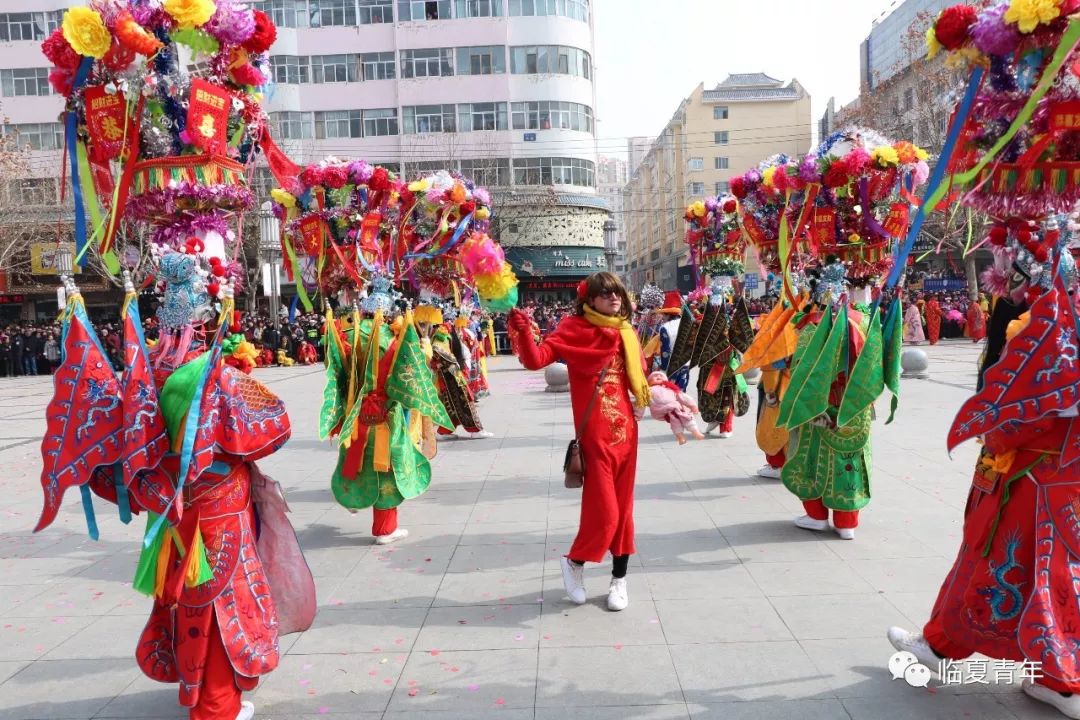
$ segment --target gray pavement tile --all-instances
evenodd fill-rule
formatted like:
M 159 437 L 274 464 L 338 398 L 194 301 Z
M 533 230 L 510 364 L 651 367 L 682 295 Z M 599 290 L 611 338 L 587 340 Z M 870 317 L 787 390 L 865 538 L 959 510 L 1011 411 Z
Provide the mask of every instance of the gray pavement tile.
M 883 562 L 879 560 L 854 560 L 849 563 L 850 567 L 877 590 L 887 592 L 937 592 L 953 564 L 952 559 L 937 558 L 898 558 Z
M 638 554 L 646 567 L 654 566 L 703 565 L 733 562 L 736 558 L 735 551 L 718 531 L 700 535 L 686 535 L 637 537 Z
M 108 614 L 128 613 L 148 612 L 150 600 L 134 592 L 129 582 L 84 579 L 80 576 L 73 579 L 41 586 L 44 590 L 33 597 L 31 602 L 25 602 L 5 613 L 4 617 L 19 618 L 64 616 L 98 616 Z
M 536 707 L 588 707 L 595 706 L 684 704 L 685 700 L 667 647 L 660 645 L 637 646 L 625 645 L 594 647 L 541 647 L 536 696 Z
M 842 700 L 843 705 L 852 720 L 925 720 L 929 718 L 936 720 L 966 720 L 973 718 L 992 720 L 1033 720 L 1041 716 L 1027 711 L 1039 703 L 1031 701 L 1028 707 L 1020 706 L 1021 713 L 1015 713 L 994 695 L 979 695 L 957 696 L 908 688 L 915 691 L 904 697 L 902 702 L 883 702 L 878 698 L 856 698 Z M 1062 715 L 1054 710 L 1054 716 L 1060 719 Z
M 503 605 L 499 606 L 453 607 L 432 608 L 428 612 L 415 646 L 417 652 L 476 650 L 494 650 L 534 648 L 538 645 L 541 610 L 539 605 Z
M 580 717 L 587 717 L 591 720 L 621 720 L 625 718 L 635 720 L 689 720 L 688 710 L 684 704 L 615 706 L 610 707 L 598 706 L 593 706 L 585 708 L 547 708 L 541 707 L 536 709 L 535 720 L 565 720 L 568 714 Z
M 657 600 L 656 607 L 668 642 L 672 644 L 735 642 L 767 642 L 792 640 L 792 634 L 766 597 L 749 597 L 719 598 L 705 597 L 685 600 Z
M 435 710 L 492 710 L 520 708 L 532 708 L 536 691 L 537 651 L 533 648 L 529 649 L 413 653 L 403 672 L 388 709 L 392 711 L 410 711 L 415 714 Z
M 534 716 L 532 709 L 503 709 L 501 704 L 496 709 L 478 710 L 473 709 L 463 710 L 435 711 L 428 709 L 423 710 L 423 717 L 433 720 L 533 720 Z M 389 711 L 382 715 L 382 720 L 412 720 L 417 717 L 417 712 L 410 710 L 403 711 Z
M 0 686 L 0 720 L 89 720 L 131 683 L 140 672 L 130 659 L 94 659 L 88 660 L 36 661 Z
M 456 550 L 446 572 L 450 573 L 500 572 L 513 571 L 542 571 L 545 558 L 545 544 L 541 542 L 529 544 L 506 544 L 459 546 Z
M 792 596 L 772 598 L 772 603 L 797 640 L 805 640 L 862 637 L 879 638 L 888 626 L 904 623 L 905 618 L 895 607 L 878 593 Z
M 405 665 L 407 653 L 387 651 L 383 653 L 367 653 L 308 655 L 285 655 L 277 669 L 262 680 L 252 699 L 254 703 L 268 714 L 276 713 L 290 718 L 300 714 L 318 714 L 324 706 L 328 712 L 383 711 Z
M 887 592 L 882 595 L 888 600 L 908 618 L 914 628 L 920 628 L 928 621 L 940 587 L 933 590 L 907 593 L 903 592 Z
M 354 609 L 324 609 L 316 615 L 312 628 L 300 634 L 288 652 L 292 655 L 321 655 L 335 653 L 348 654 L 358 652 L 403 652 L 411 648 L 423 624 L 427 611 L 423 608 L 403 608 L 366 610 Z
M 689 708 L 691 720 L 760 720 L 764 718 L 797 718 L 801 720 L 847 720 L 848 716 L 841 701 L 832 699 L 772 700 L 722 703 L 709 705 L 690 703 Z
M 813 593 L 828 594 L 868 593 L 875 590 L 867 581 L 852 572 L 851 564 L 838 559 L 827 559 L 802 562 L 748 563 L 744 566 L 763 592 L 770 597 L 794 595 L 804 595 Z
M 375 609 L 389 607 L 429 607 L 438 591 L 442 578 L 442 570 L 429 573 L 406 572 L 398 568 L 379 572 L 355 573 L 340 583 L 325 602 L 336 608 Z
M 186 720 L 189 711 L 177 704 L 178 691 L 176 686 L 159 683 L 139 673 L 133 681 L 107 705 L 99 711 L 93 720 L 139 720 L 153 718 L 164 720 Z
M 543 600 L 542 587 L 542 573 L 535 570 L 509 570 L 498 572 L 472 573 L 448 573 L 443 578 L 434 602 L 434 607 L 472 605 L 526 605 L 537 604 Z
M 654 604 L 631 584 L 629 588 L 630 604 L 625 610 L 613 613 L 606 608 L 606 586 L 602 594 L 593 593 L 588 602 L 583 606 L 572 605 L 569 601 L 545 603 L 540 624 L 540 647 L 586 647 L 590 646 L 613 648 L 634 645 L 666 645 L 665 636 Z M 558 592 L 565 594 L 559 582 Z
M 103 658 L 127 658 L 133 660 L 139 637 L 144 627 L 145 619 L 121 615 L 110 615 L 94 618 L 89 625 L 45 654 L 43 660 L 69 660 Z M 102 638 L 108 638 L 108 642 L 102 642 Z
M 706 565 L 648 566 L 643 576 L 654 600 L 678 600 L 707 598 L 764 597 L 763 593 L 748 570 L 749 566 L 736 562 L 728 562 Z M 631 578 L 636 588 L 639 582 L 636 572 Z
M 710 704 L 748 701 L 834 698 L 826 677 L 815 667 L 798 643 L 792 642 L 767 642 L 678 645 L 669 646 L 686 700 L 690 704 Z
M 40 658 L 48 652 L 70 638 L 97 619 L 91 616 L 80 617 L 54 616 L 49 618 L 16 618 L 6 619 L 0 627 L 0 660 L 23 660 L 32 661 Z
M 21 670 L 29 665 L 30 661 L 2 661 L 0 664 L 0 685 L 1 685 Z
M 492 545 L 517 545 L 537 543 L 542 543 L 546 541 L 547 521 L 531 521 L 529 522 L 478 523 L 468 523 L 461 534 L 459 542 L 459 546 Z

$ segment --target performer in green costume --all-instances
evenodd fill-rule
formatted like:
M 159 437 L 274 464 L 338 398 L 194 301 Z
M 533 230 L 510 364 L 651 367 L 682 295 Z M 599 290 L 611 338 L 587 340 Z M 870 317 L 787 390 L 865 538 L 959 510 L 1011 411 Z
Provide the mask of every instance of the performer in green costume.
M 440 401 L 410 312 L 387 324 L 385 314 L 393 309 L 388 279 L 377 277 L 373 282 L 373 291 L 363 304 L 364 318 L 355 310 L 349 327 L 339 332 L 332 319 L 328 320 L 326 337 L 327 377 L 320 431 L 321 438 L 337 435 L 341 446 L 338 463 L 331 482 L 336 500 L 351 511 L 373 507 L 373 533 L 378 544 L 388 544 L 409 535 L 406 529 L 398 527 L 397 508 L 403 502 L 423 494 L 431 482 L 430 462 L 409 435 L 410 418 L 425 416 L 442 428 L 453 427 Z

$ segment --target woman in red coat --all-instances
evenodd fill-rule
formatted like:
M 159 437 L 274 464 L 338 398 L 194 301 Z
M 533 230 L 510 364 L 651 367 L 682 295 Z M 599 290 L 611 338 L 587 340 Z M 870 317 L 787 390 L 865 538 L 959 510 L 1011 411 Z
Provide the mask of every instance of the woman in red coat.
M 567 364 L 575 426 L 580 429 L 581 452 L 586 466 L 579 531 L 568 555 L 560 560 L 566 592 L 575 604 L 587 602 L 583 576 L 584 562 L 601 562 L 608 551 L 613 555 L 613 574 L 608 595 L 608 608 L 616 612 L 629 605 L 625 577 L 630 554 L 634 552 L 633 496 L 636 473 L 639 408 L 642 412 L 649 402 L 649 390 L 641 348 L 630 320 L 632 310 L 628 294 L 618 278 L 604 271 L 593 275 L 579 285 L 575 313 L 561 321 L 556 329 L 538 344 L 534 340 L 527 315 L 515 309 L 508 320 L 511 336 L 516 336 L 520 362 L 527 368 L 536 371 L 560 359 Z
M 939 302 L 936 296 L 931 296 L 925 307 L 927 330 L 927 334 L 930 345 L 936 345 L 939 339 L 941 330 L 943 313 Z

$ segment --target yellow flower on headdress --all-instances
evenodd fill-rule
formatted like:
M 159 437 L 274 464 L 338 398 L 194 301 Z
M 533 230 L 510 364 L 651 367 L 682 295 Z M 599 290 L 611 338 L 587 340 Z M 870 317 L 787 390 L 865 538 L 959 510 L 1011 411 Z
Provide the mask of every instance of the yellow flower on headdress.
M 200 27 L 210 20 L 217 10 L 215 0 L 165 0 L 164 9 L 175 21 L 180 29 L 190 29 Z
M 290 193 L 280 188 L 275 188 L 271 190 L 271 197 L 273 201 L 287 208 L 294 208 L 296 205 L 296 198 Z
M 918 146 L 915 146 L 915 151 L 917 159 L 922 161 L 926 161 L 929 157 L 929 153 L 924 149 Z
M 489 209 L 486 207 L 480 207 L 475 210 L 474 216 L 476 220 L 485 220 L 489 218 L 491 214 Z
M 762 174 L 762 179 L 763 185 L 769 188 L 774 187 L 774 178 L 777 170 L 777 166 L 771 166 L 766 168 Z
M 74 7 L 67 10 L 62 20 L 62 32 L 64 37 L 75 51 L 81 55 L 98 59 L 104 58 L 111 46 L 112 37 L 100 14 L 92 9 L 84 7 Z
M 935 28 L 932 26 L 926 30 L 927 58 L 932 60 L 943 48 L 936 36 Z
M 426 179 L 420 179 L 409 183 L 408 190 L 413 193 L 417 193 L 425 191 L 430 187 L 430 182 Z
M 1016 24 L 1021 33 L 1032 33 L 1040 24 L 1049 24 L 1061 15 L 1060 0 L 1013 0 L 1003 16 L 1006 23 Z
M 699 199 L 690 205 L 689 210 L 694 217 L 701 218 L 705 216 L 706 210 L 704 202 Z
M 876 147 L 871 154 L 872 159 L 879 167 L 890 167 L 899 164 L 899 155 L 896 149 L 891 146 L 885 145 Z

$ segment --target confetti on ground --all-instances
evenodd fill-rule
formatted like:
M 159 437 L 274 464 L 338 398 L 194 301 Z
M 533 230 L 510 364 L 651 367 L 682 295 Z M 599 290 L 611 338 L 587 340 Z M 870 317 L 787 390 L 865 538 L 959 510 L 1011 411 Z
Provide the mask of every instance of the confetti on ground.
M 431 650 L 430 653 L 431 656 L 436 656 L 440 655 L 440 651 L 438 650 Z
M 467 686 L 467 688 L 470 692 L 478 692 L 479 690 L 479 685 L 473 684 L 471 684 Z
M 501 706 L 505 705 L 506 701 L 502 698 L 498 698 L 495 700 L 495 704 Z
M 408 691 L 408 695 L 411 697 L 416 697 L 419 693 L 419 689 L 417 688 L 413 688 Z

